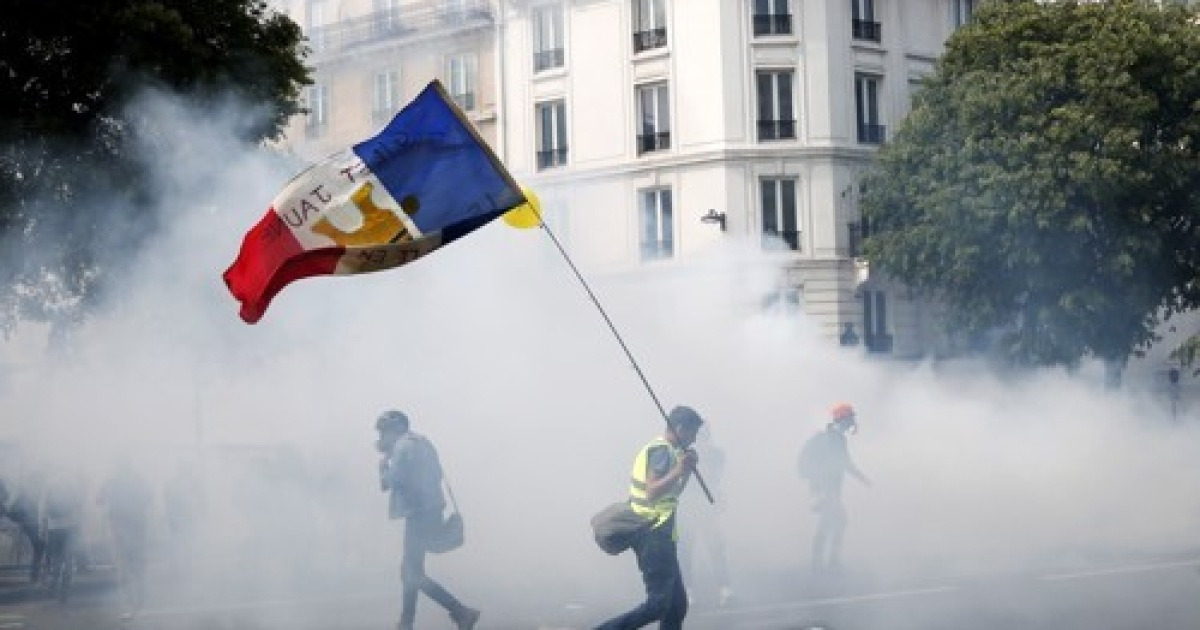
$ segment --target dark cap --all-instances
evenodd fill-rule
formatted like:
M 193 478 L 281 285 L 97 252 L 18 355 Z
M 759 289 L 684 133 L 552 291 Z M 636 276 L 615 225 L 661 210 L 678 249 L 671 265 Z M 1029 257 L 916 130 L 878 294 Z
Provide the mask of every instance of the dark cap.
M 409 419 L 403 412 L 396 410 L 389 410 L 384 412 L 378 417 L 375 427 L 377 431 L 383 431 L 395 428 L 402 427 L 406 430 L 409 426 Z
M 698 428 L 703 424 L 703 420 L 699 414 L 690 407 L 681 405 L 673 408 L 668 415 L 667 421 L 669 426 L 673 429 L 680 427 Z

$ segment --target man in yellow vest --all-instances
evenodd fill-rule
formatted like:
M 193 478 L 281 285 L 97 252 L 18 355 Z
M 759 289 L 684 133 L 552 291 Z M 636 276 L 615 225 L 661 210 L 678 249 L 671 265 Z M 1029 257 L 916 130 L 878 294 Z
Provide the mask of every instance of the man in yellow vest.
M 697 464 L 697 455 L 691 447 L 703 422 L 696 410 L 686 406 L 677 406 L 668 414 L 666 431 L 641 449 L 635 459 L 631 475 L 630 506 L 637 513 L 651 522 L 651 528 L 635 542 L 633 547 L 646 589 L 646 600 L 636 608 L 604 623 L 596 630 L 622 630 L 640 628 L 656 620 L 662 629 L 680 629 L 688 607 L 687 596 L 680 569 L 677 553 L 676 509 L 679 497 Z

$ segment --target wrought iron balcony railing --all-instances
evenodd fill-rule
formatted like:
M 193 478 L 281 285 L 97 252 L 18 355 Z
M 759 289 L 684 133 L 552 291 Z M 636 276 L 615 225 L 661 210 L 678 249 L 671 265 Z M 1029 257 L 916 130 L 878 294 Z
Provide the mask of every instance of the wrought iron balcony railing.
M 665 150 L 670 148 L 670 131 L 664 132 L 641 134 L 637 135 L 638 153 L 640 154 L 657 151 Z
M 755 36 L 778 35 L 788 35 L 792 33 L 792 16 L 789 14 L 757 14 L 753 16 L 753 27 Z
M 759 140 L 793 139 L 796 137 L 795 120 L 759 120 L 757 124 Z
M 852 19 L 852 32 L 854 39 L 870 41 L 878 43 L 882 41 L 882 32 L 881 23 L 874 21 Z
M 667 29 L 664 27 L 654 29 L 638 31 L 633 34 L 633 44 L 635 53 L 639 53 L 651 49 L 665 47 L 667 44 Z
M 566 146 L 553 149 L 537 151 L 537 168 L 541 170 L 567 164 L 568 150 Z

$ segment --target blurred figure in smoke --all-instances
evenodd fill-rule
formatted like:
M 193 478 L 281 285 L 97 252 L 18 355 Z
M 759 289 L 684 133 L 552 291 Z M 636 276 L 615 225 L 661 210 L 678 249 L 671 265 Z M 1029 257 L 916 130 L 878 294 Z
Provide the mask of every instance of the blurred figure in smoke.
M 401 412 L 390 409 L 377 418 L 376 429 L 380 433 L 375 447 L 383 456 L 380 462 L 380 481 L 382 490 L 389 493 L 389 518 L 406 520 L 401 568 L 402 606 L 399 630 L 413 630 L 418 594 L 424 593 L 448 611 L 452 620 L 460 630 L 471 630 L 480 617 L 480 612 L 463 604 L 438 583 L 427 576 L 425 570 L 425 557 L 433 541 L 441 533 L 445 503 L 442 487 L 442 471 L 436 450 L 428 439 L 409 430 L 409 418 Z
M 15 523 L 28 539 L 32 553 L 29 578 L 31 582 L 37 582 L 41 574 L 44 557 L 45 542 L 41 530 L 40 500 L 43 492 L 44 476 L 39 469 L 26 469 L 20 477 L 12 495 L 7 498 L 5 515 Z
M 820 517 L 812 545 L 812 562 L 814 571 L 839 569 L 842 540 L 848 522 L 842 496 L 843 481 L 847 472 L 868 487 L 870 482 L 853 461 L 848 450 L 847 435 L 857 432 L 856 414 L 852 406 L 846 403 L 837 403 L 831 410 L 831 420 L 824 429 L 811 437 L 802 448 L 798 461 L 800 475 L 808 481 L 815 502 L 812 509 Z
M 127 459 L 122 458 L 116 465 L 111 476 L 102 485 L 97 495 L 97 504 L 105 508 L 114 548 L 120 594 L 126 609 L 121 616 L 129 620 L 143 604 L 145 591 L 146 545 L 153 499 L 153 494 L 150 485 L 134 468 Z
M 679 563 L 677 549 L 676 509 L 680 497 L 698 462 L 698 454 L 691 448 L 703 423 L 699 414 L 690 407 L 676 406 L 668 415 L 666 432 L 645 445 L 636 456 L 631 473 L 630 506 L 635 512 L 652 522 L 652 526 L 632 545 L 646 590 L 646 600 L 636 608 L 604 623 L 596 630 L 632 630 L 659 620 L 659 627 L 668 630 L 680 630 L 688 610 L 688 599 Z
M 694 493 L 681 495 L 679 511 L 688 525 L 682 529 L 680 540 L 680 557 L 682 573 L 694 589 L 702 581 L 697 579 L 697 560 L 702 550 L 706 552 L 711 575 L 717 589 L 717 601 L 720 606 L 729 605 L 733 597 L 730 581 L 724 536 L 719 518 L 725 504 L 722 500 L 712 505 L 703 499 L 703 495 Z M 715 444 L 709 427 L 704 425 L 698 433 L 695 445 L 696 452 L 705 462 L 705 477 L 712 491 L 719 497 L 726 461 L 724 450 Z
M 81 553 L 79 542 L 83 520 L 83 507 L 86 495 L 85 482 L 81 473 L 71 470 L 57 470 L 48 477 L 45 485 L 42 502 L 42 513 L 45 536 L 45 560 L 52 583 L 66 572 L 63 584 L 64 589 Z

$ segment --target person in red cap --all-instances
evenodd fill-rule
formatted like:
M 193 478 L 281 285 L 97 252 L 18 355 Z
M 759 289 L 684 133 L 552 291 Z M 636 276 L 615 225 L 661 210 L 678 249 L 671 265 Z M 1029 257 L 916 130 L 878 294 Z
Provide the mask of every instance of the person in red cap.
M 847 436 L 857 431 L 856 415 L 852 405 L 842 402 L 831 407 L 831 420 L 824 429 L 811 437 L 802 448 L 798 462 L 800 475 L 808 481 L 810 490 L 815 500 L 813 508 L 819 519 L 812 545 L 812 565 L 815 572 L 839 569 L 842 540 L 848 522 L 842 495 L 843 481 L 847 473 L 869 487 L 870 481 L 855 464 L 849 453 L 847 441 Z

